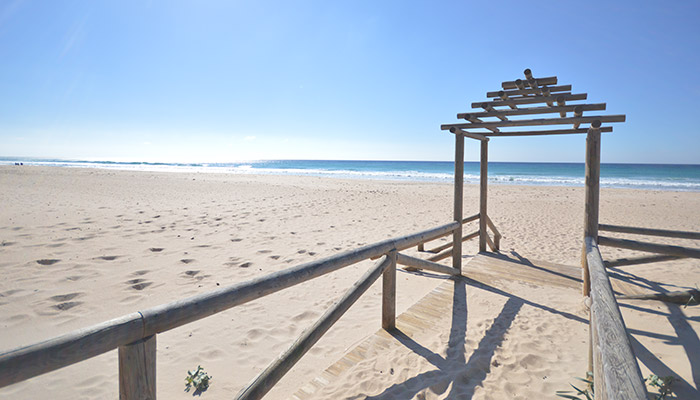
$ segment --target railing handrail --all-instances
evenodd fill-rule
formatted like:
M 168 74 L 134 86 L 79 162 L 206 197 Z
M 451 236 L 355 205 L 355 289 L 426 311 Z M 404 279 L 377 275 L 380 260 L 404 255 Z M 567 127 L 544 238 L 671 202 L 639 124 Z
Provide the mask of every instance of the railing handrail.
M 0 387 L 19 382 L 90 358 L 151 336 L 212 315 L 230 308 L 321 276 L 359 262 L 394 251 L 399 251 L 442 236 L 462 226 L 457 220 L 439 227 L 400 237 L 386 240 L 290 268 L 234 285 L 123 316 L 35 344 L 22 347 L 0 354 Z
M 672 230 L 649 228 L 635 227 L 605 224 L 599 224 L 599 230 L 604 231 L 642 235 L 643 235 L 690 239 L 700 239 L 700 232 Z
M 636 358 L 633 353 L 624 322 L 618 305 L 614 296 L 611 284 L 595 239 L 591 237 L 585 237 L 587 267 L 590 275 L 591 289 L 591 304 L 590 315 L 593 368 L 596 399 L 626 399 L 643 400 L 647 399 L 647 391 Z

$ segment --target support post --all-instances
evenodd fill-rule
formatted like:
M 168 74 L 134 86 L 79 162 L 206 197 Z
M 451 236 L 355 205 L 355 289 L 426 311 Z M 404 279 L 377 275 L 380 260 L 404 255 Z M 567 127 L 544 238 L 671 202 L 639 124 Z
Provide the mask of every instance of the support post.
M 383 273 L 382 292 L 382 328 L 385 330 L 390 331 L 395 329 L 396 307 L 396 278 L 397 256 L 397 251 L 393 249 L 388 255 L 390 263 Z
M 601 124 L 600 121 L 594 121 L 588 131 L 586 143 L 585 182 L 584 238 L 591 237 L 597 242 L 598 234 L 599 210 L 600 166 L 601 136 L 600 128 Z M 586 253 L 586 248 L 584 243 L 582 250 L 583 288 L 583 296 L 590 296 L 590 275 L 587 264 Z
M 156 335 L 152 335 L 134 343 L 119 347 L 118 353 L 119 363 L 119 384 L 120 400 L 156 400 Z
M 483 252 L 486 251 L 487 242 L 486 237 L 488 235 L 487 228 L 487 190 L 488 168 L 488 141 L 481 141 L 480 175 L 480 217 L 479 222 L 480 226 L 479 252 Z
M 452 266 L 461 273 L 462 244 L 463 216 L 463 190 L 464 168 L 464 136 L 459 133 L 455 133 L 456 142 L 455 143 L 455 173 L 454 196 L 454 220 L 460 223 L 459 227 L 453 231 L 453 242 L 452 255 L 453 259 Z

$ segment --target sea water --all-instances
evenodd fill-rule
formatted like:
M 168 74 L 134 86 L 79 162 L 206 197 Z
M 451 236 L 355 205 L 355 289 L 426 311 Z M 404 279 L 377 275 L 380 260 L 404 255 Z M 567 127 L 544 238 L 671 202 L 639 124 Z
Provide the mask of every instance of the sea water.
M 299 175 L 340 178 L 436 182 L 449 182 L 453 180 L 454 162 L 412 161 L 351 161 L 329 160 L 269 160 L 223 163 L 157 163 L 14 158 L 0 158 L 0 165 L 12 165 L 16 164 L 64 167 L 82 167 L 126 170 L 246 174 Z M 683 191 L 700 191 L 700 165 L 640 164 L 601 164 L 601 187 Z M 584 163 L 534 163 L 512 162 L 488 162 L 489 183 L 498 184 L 554 186 L 584 186 Z M 479 183 L 479 162 L 466 162 L 464 169 L 466 183 Z

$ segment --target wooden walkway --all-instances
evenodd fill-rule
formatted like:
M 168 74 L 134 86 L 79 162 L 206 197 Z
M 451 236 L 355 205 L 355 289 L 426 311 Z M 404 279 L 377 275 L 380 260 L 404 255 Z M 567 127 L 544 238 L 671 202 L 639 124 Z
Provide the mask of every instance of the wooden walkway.
M 523 282 L 539 286 L 556 286 L 576 289 L 580 292 L 582 287 L 581 268 L 492 253 L 480 253 L 470 260 L 462 269 L 462 275 L 474 281 L 494 287 L 499 287 L 499 281 L 507 280 Z M 443 324 L 435 323 L 444 318 L 451 318 L 451 312 L 444 312 L 452 309 L 454 286 L 452 279 L 448 279 L 396 318 L 396 325 L 401 333 L 412 338 Z M 300 388 L 290 399 L 295 400 L 305 400 L 311 398 L 315 393 L 335 380 L 345 371 L 367 358 L 368 349 L 388 349 L 403 346 L 398 339 L 381 329 L 363 341 L 321 374 Z M 611 279 L 614 290 L 621 294 L 640 294 L 640 290 L 635 286 L 617 279 Z

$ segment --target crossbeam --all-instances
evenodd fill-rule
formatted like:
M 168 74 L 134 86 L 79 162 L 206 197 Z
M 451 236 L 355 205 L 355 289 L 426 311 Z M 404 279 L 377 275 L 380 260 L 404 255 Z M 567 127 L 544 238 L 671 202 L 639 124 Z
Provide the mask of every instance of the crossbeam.
M 499 117 L 523 115 L 527 115 L 568 112 L 574 112 L 574 107 L 581 107 L 582 110 L 587 111 L 601 111 L 606 109 L 606 103 L 596 103 L 592 104 L 569 105 L 549 107 L 537 107 L 513 109 L 504 109 L 502 110 L 490 109 L 486 111 L 478 112 L 460 113 L 456 115 L 458 119 L 470 120 L 468 117 L 482 118 L 487 117 Z
M 548 77 L 538 78 L 534 79 L 538 82 L 539 85 L 556 85 L 557 83 L 557 78 L 558 77 L 554 76 L 552 77 Z M 506 81 L 501 83 L 501 85 L 503 89 L 517 89 L 516 81 Z
M 493 100 L 495 101 L 485 102 L 493 107 L 506 106 L 515 106 L 525 104 L 546 103 L 547 101 L 551 101 L 551 97 L 538 95 L 538 96 L 519 97 L 519 98 L 504 100 Z M 565 101 L 587 100 L 587 93 L 583 93 L 581 94 L 563 94 L 559 96 Z M 475 102 L 471 103 L 471 108 L 480 108 L 484 102 Z
M 506 127 L 529 126 L 552 125 L 563 125 L 581 123 L 592 123 L 596 121 L 612 123 L 625 121 L 625 115 L 607 115 L 605 116 L 596 116 L 557 118 L 543 119 L 521 120 L 495 121 L 476 123 L 470 123 L 448 124 L 441 125 L 441 130 L 449 130 L 452 128 L 456 128 L 460 129 Z
M 540 92 L 539 90 L 528 88 L 523 89 L 507 90 L 504 91 L 508 96 L 521 95 L 523 96 L 535 94 L 539 94 Z M 549 88 L 550 92 L 565 92 L 573 90 L 571 85 L 562 85 L 560 86 L 550 86 Z M 496 97 L 500 97 L 499 93 L 502 91 L 493 91 L 491 92 L 487 92 L 487 97 L 492 98 Z

